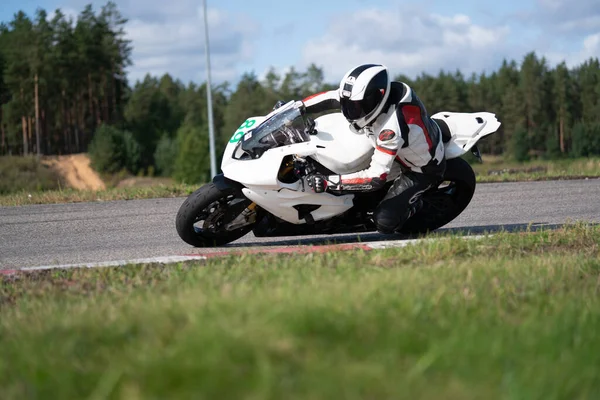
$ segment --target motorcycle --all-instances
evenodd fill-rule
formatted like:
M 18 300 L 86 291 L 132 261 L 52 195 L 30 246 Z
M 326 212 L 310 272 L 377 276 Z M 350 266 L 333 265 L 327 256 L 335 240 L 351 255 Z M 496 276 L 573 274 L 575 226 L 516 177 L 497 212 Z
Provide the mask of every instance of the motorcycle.
M 373 192 L 348 194 L 314 193 L 305 183 L 304 176 L 310 173 L 329 175 L 352 173 L 368 167 L 374 150 L 371 140 L 366 135 L 353 133 L 340 111 L 313 118 L 307 117 L 302 101 L 291 101 L 266 115 L 248 118 L 233 134 L 224 151 L 221 166 L 222 172 L 190 195 L 182 204 L 176 216 L 176 229 L 182 240 L 195 247 L 223 246 L 240 238 L 252 231 L 256 237 L 264 237 L 371 232 L 377 230 L 371 218 L 374 210 L 393 182 L 392 178 L 382 189 Z M 449 129 L 442 131 L 447 167 L 442 180 L 422 194 L 423 204 L 419 211 L 409 218 L 397 233 L 407 235 L 421 234 L 433 231 L 449 223 L 462 213 L 472 199 L 476 184 L 474 170 L 461 156 L 470 151 L 481 161 L 481 157 L 476 145 L 480 139 L 497 131 L 501 124 L 491 112 L 466 113 L 439 112 L 431 118 L 444 121 Z

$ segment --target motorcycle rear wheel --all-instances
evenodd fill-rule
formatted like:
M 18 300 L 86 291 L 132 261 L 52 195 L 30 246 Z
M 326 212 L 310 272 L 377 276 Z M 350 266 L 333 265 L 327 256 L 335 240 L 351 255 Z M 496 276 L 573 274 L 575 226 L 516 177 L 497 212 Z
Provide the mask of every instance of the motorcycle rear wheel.
M 250 232 L 255 223 L 256 211 L 247 211 L 252 202 L 243 196 L 240 191 L 233 188 L 219 188 L 212 182 L 203 186 L 190 195 L 183 203 L 178 211 L 176 218 L 176 229 L 182 240 L 195 247 L 212 247 L 221 246 L 239 239 Z M 243 212 L 247 214 L 239 227 L 232 227 L 232 222 L 239 218 Z
M 476 185 L 476 180 L 474 172 L 468 162 L 460 158 L 447 160 L 446 169 L 443 180 L 437 187 L 430 189 L 422 195 L 423 207 L 413 216 L 406 222 L 398 232 L 402 234 L 410 235 L 427 233 L 437 229 L 447 224 L 453 220 L 464 211 L 469 204 L 473 196 Z

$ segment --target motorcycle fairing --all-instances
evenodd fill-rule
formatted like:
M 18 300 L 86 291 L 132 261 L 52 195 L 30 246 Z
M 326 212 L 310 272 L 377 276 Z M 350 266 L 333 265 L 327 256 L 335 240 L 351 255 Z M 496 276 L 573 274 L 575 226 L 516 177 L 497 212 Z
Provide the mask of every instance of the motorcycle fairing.
M 349 129 L 347 119 L 340 113 L 332 113 L 320 117 L 315 120 L 318 134 L 311 136 L 311 140 L 318 148 L 318 152 L 312 157 L 318 162 L 336 174 L 348 174 L 368 168 L 374 151 L 373 141 L 363 134 L 355 134 Z
M 487 112 L 468 113 L 446 112 L 439 112 L 432 116 L 433 119 L 442 119 L 448 126 L 452 136 L 450 141 L 445 144 L 445 153 L 446 159 L 458 158 L 466 153 L 481 139 L 497 131 L 501 124 L 496 118 L 495 114 Z

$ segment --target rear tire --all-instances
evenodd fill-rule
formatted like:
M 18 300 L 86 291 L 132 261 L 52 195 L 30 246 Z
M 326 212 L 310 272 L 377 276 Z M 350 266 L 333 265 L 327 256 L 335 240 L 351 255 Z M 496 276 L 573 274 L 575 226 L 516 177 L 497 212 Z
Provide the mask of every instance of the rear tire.
M 227 225 L 241 214 L 252 202 L 243 196 L 241 192 L 234 188 L 224 188 L 220 189 L 212 182 L 203 186 L 190 195 L 182 204 L 176 216 L 176 229 L 182 240 L 195 247 L 208 247 L 221 246 L 234 241 L 246 235 L 254 225 L 254 221 L 236 229 L 228 230 Z
M 414 216 L 407 220 L 398 233 L 410 235 L 426 233 L 439 228 L 447 224 L 453 220 L 464 211 L 472 199 L 476 185 L 476 180 L 474 172 L 468 162 L 461 158 L 447 160 L 446 169 L 443 180 L 437 187 L 430 189 L 422 195 L 423 207 Z

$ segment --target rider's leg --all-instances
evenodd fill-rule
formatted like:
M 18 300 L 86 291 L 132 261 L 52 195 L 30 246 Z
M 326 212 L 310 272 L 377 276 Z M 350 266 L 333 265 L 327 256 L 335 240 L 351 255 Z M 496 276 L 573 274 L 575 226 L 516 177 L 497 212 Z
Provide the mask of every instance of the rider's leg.
M 439 164 L 427 166 L 422 168 L 424 173 L 419 173 L 411 171 L 405 171 L 396 179 L 386 195 L 375 210 L 374 215 L 374 222 L 379 232 L 384 233 L 392 233 L 399 230 L 406 220 L 418 212 L 422 205 L 421 195 L 428 189 L 439 184 L 443 178 L 446 167 L 446 161 L 444 157 Z
M 421 204 L 420 196 L 432 183 L 431 178 L 425 175 L 411 172 L 401 174 L 396 180 L 374 212 L 374 220 L 377 230 L 382 233 L 392 233 L 401 228 L 405 221 L 417 212 Z

